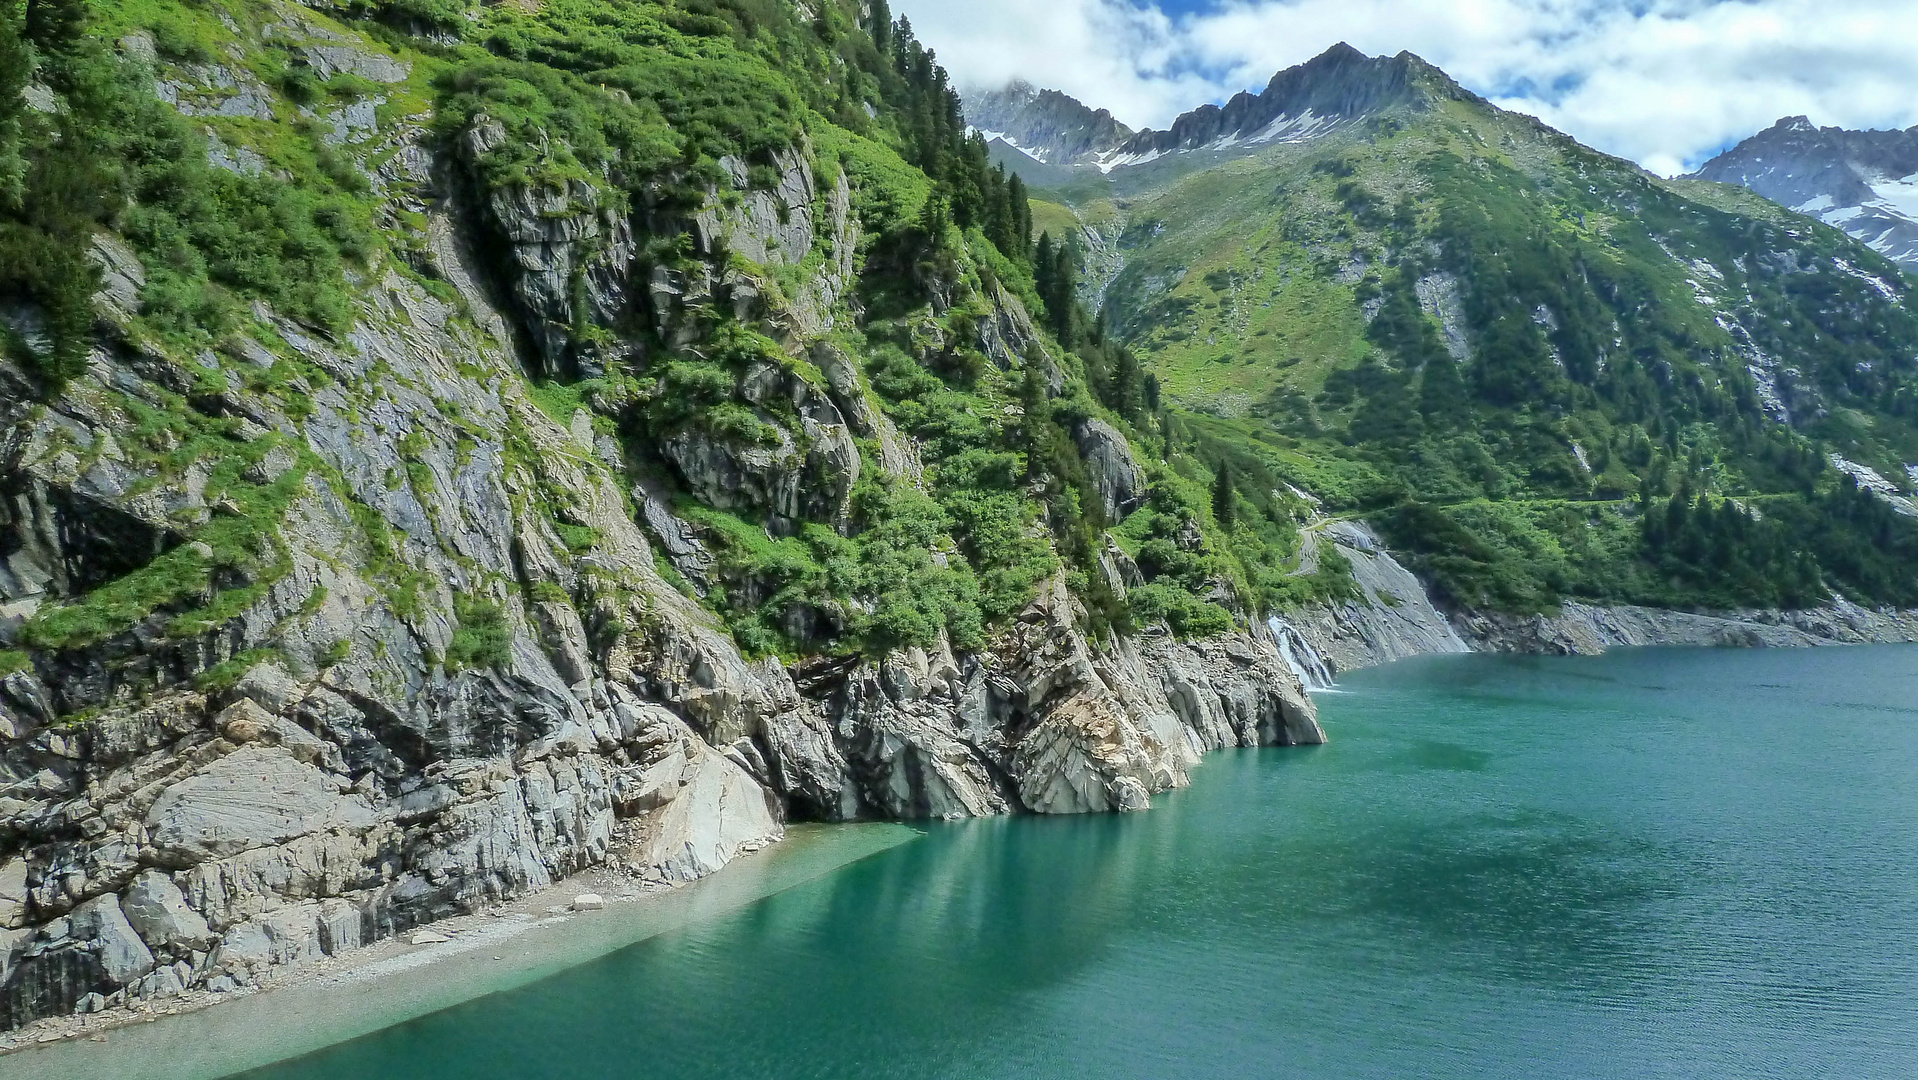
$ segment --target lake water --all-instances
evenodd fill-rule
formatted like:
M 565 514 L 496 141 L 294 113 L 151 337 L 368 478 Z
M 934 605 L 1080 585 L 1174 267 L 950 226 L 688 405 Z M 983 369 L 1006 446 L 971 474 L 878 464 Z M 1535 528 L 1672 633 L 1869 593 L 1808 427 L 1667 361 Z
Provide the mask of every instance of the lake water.
M 1591 660 L 1447 657 L 1357 674 L 1321 702 L 1328 747 L 1219 754 L 1148 814 L 1106 818 L 998 820 L 928 828 L 927 835 L 810 882 L 549 978 L 249 1075 L 264 1080 L 633 1078 L 1468 1077 L 1900 1078 L 1918 1077 L 1918 648 L 1788 652 L 1628 652 Z

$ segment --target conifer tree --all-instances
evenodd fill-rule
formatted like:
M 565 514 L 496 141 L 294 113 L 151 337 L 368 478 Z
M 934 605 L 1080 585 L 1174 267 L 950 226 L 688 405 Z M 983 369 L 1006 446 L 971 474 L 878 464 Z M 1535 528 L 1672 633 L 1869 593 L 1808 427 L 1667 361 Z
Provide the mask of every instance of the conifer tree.
M 1235 489 L 1230 462 L 1221 461 L 1216 471 L 1212 491 L 1212 508 L 1215 519 L 1222 528 L 1229 531 L 1235 526 Z
M 1039 364 L 1028 362 L 1025 367 L 1024 376 L 1021 386 L 1022 434 L 1027 460 L 1027 480 L 1035 480 L 1044 475 L 1049 448 L 1048 428 L 1050 424 L 1049 390 Z
M 24 37 L 43 52 L 56 53 L 65 51 L 80 40 L 88 16 L 86 0 L 28 0 L 25 11 Z

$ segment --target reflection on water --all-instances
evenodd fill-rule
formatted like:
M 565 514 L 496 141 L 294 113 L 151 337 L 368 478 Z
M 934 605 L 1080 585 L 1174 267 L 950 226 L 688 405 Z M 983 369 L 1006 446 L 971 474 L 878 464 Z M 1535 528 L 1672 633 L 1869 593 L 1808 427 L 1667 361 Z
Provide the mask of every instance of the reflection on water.
M 1904 722 L 1918 649 L 1756 654 L 1644 652 L 1591 660 L 1447 658 L 1352 676 L 1349 696 L 1321 700 L 1330 746 L 1218 755 L 1152 813 L 1116 818 L 999 820 L 930 827 L 926 837 L 712 922 L 656 939 L 524 990 L 479 1001 L 257 1075 L 262 1078 L 825 1077 L 1909 1077 L 1918 1074 L 1918 947 L 1918 726 Z

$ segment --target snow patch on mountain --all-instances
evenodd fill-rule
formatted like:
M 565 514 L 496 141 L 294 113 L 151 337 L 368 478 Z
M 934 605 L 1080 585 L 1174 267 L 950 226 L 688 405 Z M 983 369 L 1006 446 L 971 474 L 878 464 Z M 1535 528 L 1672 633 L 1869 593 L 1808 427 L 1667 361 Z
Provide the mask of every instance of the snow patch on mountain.
M 1895 180 L 1888 180 L 1872 185 L 1877 201 L 1887 209 L 1909 220 L 1918 221 L 1918 173 Z
M 1918 271 L 1918 127 L 1907 131 L 1853 131 L 1818 127 L 1802 116 L 1786 119 L 1707 163 L 1694 177 L 1739 185 L 1840 229 L 1911 271 Z
M 1000 143 L 1042 164 L 1050 164 L 1047 151 L 1043 148 L 1024 147 L 1014 137 L 1007 133 L 968 127 L 968 136 L 976 134 L 989 144 Z
M 1857 267 L 1841 257 L 1834 257 L 1833 262 L 1837 269 L 1848 275 L 1865 282 L 1879 292 L 1885 299 L 1895 302 L 1899 299 L 1898 292 L 1882 278 Z

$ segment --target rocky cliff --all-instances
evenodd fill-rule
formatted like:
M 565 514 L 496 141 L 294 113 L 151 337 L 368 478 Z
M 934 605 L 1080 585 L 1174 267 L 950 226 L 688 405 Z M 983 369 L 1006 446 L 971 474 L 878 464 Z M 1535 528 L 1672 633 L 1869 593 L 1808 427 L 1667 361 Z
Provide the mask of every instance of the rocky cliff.
M 192 175 L 261 200 L 298 179 L 285 139 L 320 157 L 379 235 L 337 271 L 345 305 L 333 322 L 280 309 L 265 290 L 215 282 L 223 326 L 165 322 L 190 276 L 149 233 L 102 226 L 86 239 L 97 276 L 80 364 L 50 378 L 38 294 L 5 297 L 11 347 L 0 372 L 0 592 L 9 649 L 0 690 L 0 1014 L 6 1023 L 267 982 L 286 969 L 605 865 L 663 884 L 696 878 L 781 837 L 785 821 L 1143 810 L 1215 747 L 1321 743 L 1313 711 L 1268 630 L 1252 621 L 1191 641 L 1149 622 L 1121 634 L 1086 609 L 1087 570 L 1062 549 L 1058 506 L 1123 516 L 1145 482 L 1126 435 L 1084 403 L 1074 359 L 1036 330 L 1017 292 L 1017 266 L 938 216 L 943 205 L 893 152 L 813 118 L 786 141 L 636 178 L 643 84 L 454 63 L 467 20 L 372 34 L 331 5 L 278 3 L 179 15 L 213 44 L 180 44 L 180 22 L 96 37 L 97 57 L 193 126 L 167 129 L 211 164 Z M 497 35 L 557 33 L 567 6 L 490 12 Z M 1019 565 L 981 563 L 960 513 L 976 502 Z M 1004 449 L 1020 437 L 1050 448 L 1081 490 Z M 780 33 L 855 32 L 853 8 L 837 4 Z M 999 488 L 955 488 L 961 465 L 1007 478 Z M 603 109 L 620 122 L 587 132 L 580 109 Z M 540 93 L 573 113 L 526 111 Z
M 1103 109 L 1095 110 L 1056 90 L 1039 90 L 1021 80 L 995 90 L 972 90 L 965 94 L 967 120 L 990 139 L 998 139 L 1040 163 L 1057 166 L 1088 164 L 1124 143 L 1135 133 Z

